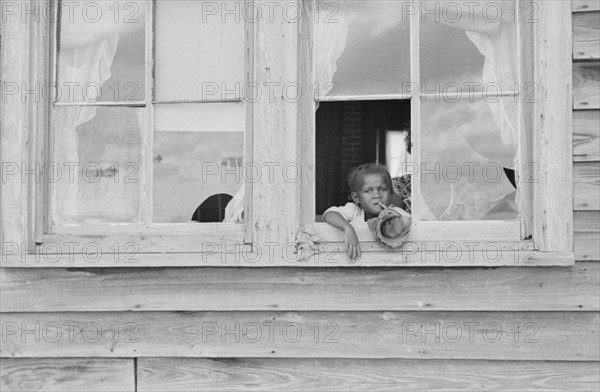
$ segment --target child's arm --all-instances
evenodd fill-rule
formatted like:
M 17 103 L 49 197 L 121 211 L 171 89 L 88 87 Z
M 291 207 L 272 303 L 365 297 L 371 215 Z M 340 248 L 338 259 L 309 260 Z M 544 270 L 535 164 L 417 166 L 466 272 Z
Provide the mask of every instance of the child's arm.
M 339 213 L 334 211 L 328 211 L 323 216 L 323 220 L 329 224 L 344 232 L 344 242 L 346 247 L 346 251 L 348 256 L 350 260 L 360 259 L 361 253 L 359 242 L 354 229 L 352 225 Z

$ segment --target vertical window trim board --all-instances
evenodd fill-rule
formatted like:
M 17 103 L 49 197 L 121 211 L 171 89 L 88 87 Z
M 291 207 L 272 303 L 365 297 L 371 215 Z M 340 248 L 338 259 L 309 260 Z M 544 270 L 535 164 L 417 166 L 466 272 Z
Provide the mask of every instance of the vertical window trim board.
M 539 88 L 539 97 L 534 109 L 534 133 L 533 140 L 534 162 L 540 166 L 536 180 L 533 185 L 533 238 L 542 252 L 573 252 L 573 236 L 572 127 L 573 94 L 572 77 L 572 1 L 547 1 L 539 0 L 535 2 L 538 11 L 534 25 L 534 81 Z
M 51 32 L 49 18 L 26 18 L 24 22 L 17 14 L 2 22 L 0 28 L 0 35 L 2 39 L 0 58 L 0 73 L 3 83 L 15 83 L 17 92 L 3 103 L 3 109 L 0 114 L 0 149 L 3 163 L 11 166 L 16 172 L 2 179 L 0 194 L 1 211 L 0 234 L 3 253 L 6 246 L 15 246 L 22 252 L 34 250 L 36 242 L 40 241 L 42 230 L 45 223 L 45 207 L 43 195 L 47 184 L 42 179 L 39 167 L 44 160 L 48 109 L 46 99 L 40 92 L 48 84 L 50 68 L 44 65 L 49 64 L 49 46 Z

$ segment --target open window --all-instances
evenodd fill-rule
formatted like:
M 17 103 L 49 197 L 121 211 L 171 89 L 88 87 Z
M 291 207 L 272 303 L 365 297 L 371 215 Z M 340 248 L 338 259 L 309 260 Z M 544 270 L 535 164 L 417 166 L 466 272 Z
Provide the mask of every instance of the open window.
M 463 264 L 461 257 L 478 250 L 468 244 L 474 240 L 481 247 L 492 245 L 504 261 L 523 262 L 541 247 L 532 234 L 534 184 L 539 184 L 540 168 L 548 166 L 540 161 L 531 140 L 542 131 L 534 121 L 534 113 L 540 105 L 538 75 L 534 73 L 534 54 L 531 43 L 540 9 L 538 3 L 527 1 L 487 2 L 411 1 L 327 2 L 317 1 L 314 29 L 315 80 L 318 87 L 316 125 L 316 194 L 317 232 L 329 242 L 338 244 L 342 237 L 330 226 L 318 222 L 323 208 L 345 202 L 349 191 L 344 181 L 352 165 L 374 162 L 385 164 L 398 184 L 409 177 L 413 226 L 403 253 L 448 247 L 459 256 L 447 263 L 438 258 L 438 264 Z M 378 119 L 370 118 L 364 104 L 373 105 L 383 112 L 388 102 L 397 102 L 394 115 L 410 121 L 375 127 Z M 361 243 L 372 244 L 373 238 L 365 224 L 354 224 Z M 410 102 L 410 114 L 404 114 L 402 102 Z M 367 244 L 366 249 L 384 251 Z M 318 151 L 330 151 L 328 157 Z

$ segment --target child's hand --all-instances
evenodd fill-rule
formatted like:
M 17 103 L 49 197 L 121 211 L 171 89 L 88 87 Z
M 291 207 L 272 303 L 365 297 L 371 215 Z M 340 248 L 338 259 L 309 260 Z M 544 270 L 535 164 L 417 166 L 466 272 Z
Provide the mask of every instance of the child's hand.
M 344 241 L 346 248 L 346 252 L 349 259 L 352 260 L 360 259 L 361 253 L 359 242 L 356 234 L 354 228 L 349 224 L 344 230 Z

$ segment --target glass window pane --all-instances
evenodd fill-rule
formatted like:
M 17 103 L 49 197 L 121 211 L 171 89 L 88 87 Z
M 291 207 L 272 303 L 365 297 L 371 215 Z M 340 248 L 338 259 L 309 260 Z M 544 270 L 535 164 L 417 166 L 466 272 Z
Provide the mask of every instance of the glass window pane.
M 54 177 L 49 182 L 54 184 L 55 224 L 135 223 L 142 221 L 140 204 L 143 168 L 142 163 L 142 139 L 143 109 L 120 107 L 67 106 L 55 108 L 55 160 L 48 165 L 46 174 Z
M 112 2 L 80 1 L 78 2 L 63 3 L 60 26 L 58 54 L 56 100 L 63 103 L 132 102 L 144 100 L 145 50 L 145 1 Z
M 159 101 L 186 100 L 220 100 L 240 98 L 243 88 L 245 65 L 245 20 L 243 12 L 244 1 L 233 1 L 221 2 L 185 0 L 181 1 L 160 1 L 156 3 L 155 24 L 155 99 Z
M 172 131 L 215 132 L 225 133 L 230 132 L 243 132 L 245 125 L 245 115 L 243 103 L 192 103 L 190 104 L 169 104 L 155 105 L 155 131 L 165 132 Z
M 318 95 L 357 95 L 402 93 L 402 84 L 410 82 L 410 25 L 405 6 L 405 1 L 392 0 L 384 1 L 323 1 L 317 1 L 317 11 L 315 27 L 315 43 L 316 79 L 318 83 Z
M 477 2 L 432 0 L 421 3 L 420 54 L 421 81 L 420 92 L 425 93 L 452 93 L 459 91 L 465 94 L 471 91 L 500 92 L 516 92 L 517 72 L 517 29 L 518 25 L 515 21 L 513 1 L 490 1 L 486 0 Z
M 514 97 L 478 99 L 472 102 L 466 100 L 455 102 L 429 100 L 421 105 L 421 162 L 418 168 L 420 174 L 422 201 L 426 204 L 421 209 L 424 220 L 506 220 L 517 219 L 517 208 L 515 202 L 516 188 L 511 182 L 511 171 L 514 167 L 516 148 L 502 128 L 509 126 L 499 119 L 509 117 L 508 121 L 515 125 L 516 116 L 507 110 L 514 101 Z
M 154 137 L 153 192 L 153 221 L 159 223 L 190 222 L 195 212 L 200 207 L 198 221 L 222 221 L 222 213 L 227 203 L 243 186 L 244 124 L 244 105 L 233 104 L 187 104 L 157 105 Z

